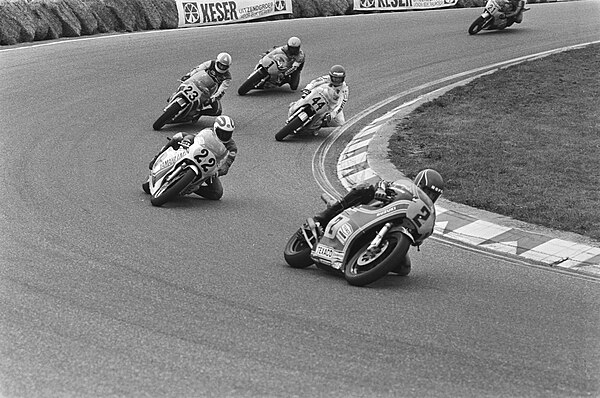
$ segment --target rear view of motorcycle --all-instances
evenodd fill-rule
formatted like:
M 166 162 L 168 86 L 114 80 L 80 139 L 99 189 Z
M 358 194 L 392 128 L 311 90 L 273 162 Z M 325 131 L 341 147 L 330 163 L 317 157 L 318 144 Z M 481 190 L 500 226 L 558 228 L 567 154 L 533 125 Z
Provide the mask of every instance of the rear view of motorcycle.
M 177 149 L 169 148 L 159 155 L 152 166 L 148 180 L 142 184 L 143 191 L 152 196 L 151 201 L 152 206 L 161 206 L 177 197 L 193 193 L 210 178 L 217 174 L 218 168 L 216 157 L 205 145 L 201 137 L 196 137 L 189 147 L 181 146 Z
M 153 124 L 153 130 L 160 130 L 165 124 L 196 123 L 202 115 L 210 115 L 213 111 L 209 103 L 210 98 L 217 88 L 216 82 L 206 73 L 197 73 L 180 84 L 177 91 L 170 97 L 169 102 L 159 117 Z
M 411 265 L 408 253 L 410 246 L 420 246 L 423 241 L 433 233 L 435 221 L 435 209 L 433 203 L 421 190 L 418 196 L 404 192 L 388 203 L 375 200 L 365 205 L 353 206 L 341 212 L 325 225 L 320 225 L 309 218 L 288 241 L 284 250 L 285 261 L 293 268 L 306 268 L 314 263 L 318 268 L 342 275 L 350 285 L 365 286 L 382 278 L 391 272 L 405 277 L 411 271 Z
M 324 118 L 334 103 L 332 95 L 326 86 L 318 86 L 293 104 L 291 108 L 292 111 L 285 124 L 275 135 L 276 141 L 281 141 L 288 136 L 294 134 L 316 134 L 320 128 Z
M 529 10 L 524 8 L 525 0 L 520 0 L 519 6 L 523 8 L 516 16 L 506 17 L 506 10 L 513 7 L 508 0 L 488 0 L 482 13 L 469 27 L 468 32 L 470 35 L 474 35 L 483 30 L 502 30 L 512 25 L 516 22 L 520 22 L 522 18 L 522 12 Z

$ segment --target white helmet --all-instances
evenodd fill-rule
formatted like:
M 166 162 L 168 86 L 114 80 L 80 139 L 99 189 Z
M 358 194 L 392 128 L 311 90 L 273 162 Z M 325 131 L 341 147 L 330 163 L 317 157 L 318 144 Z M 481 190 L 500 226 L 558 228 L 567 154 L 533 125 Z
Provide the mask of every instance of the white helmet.
M 233 121 L 229 116 L 221 115 L 216 118 L 213 125 L 213 130 L 219 139 L 223 142 L 227 142 L 231 139 L 233 132 L 235 128 L 235 125 Z
M 219 54 L 218 55 L 215 61 L 215 67 L 217 71 L 221 73 L 225 73 L 229 68 L 232 62 L 232 58 L 231 58 L 230 54 L 226 53 L 227 52 L 223 52 Z
M 287 44 L 287 48 L 290 53 L 295 55 L 299 53 L 301 45 L 301 40 L 297 37 L 290 37 L 288 40 Z

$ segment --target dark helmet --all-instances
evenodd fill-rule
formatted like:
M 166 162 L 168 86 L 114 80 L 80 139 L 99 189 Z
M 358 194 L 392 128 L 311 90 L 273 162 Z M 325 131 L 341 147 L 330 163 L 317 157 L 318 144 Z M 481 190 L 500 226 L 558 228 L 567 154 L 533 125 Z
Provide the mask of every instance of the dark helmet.
M 442 176 L 436 171 L 432 169 L 424 169 L 418 173 L 414 180 L 414 183 L 429 196 L 430 199 L 435 203 L 436 201 L 443 192 L 444 186 L 444 182 Z
M 343 66 L 339 65 L 335 65 L 333 66 L 332 66 L 329 72 L 330 79 L 333 86 L 340 86 L 345 81 L 346 73 L 345 69 Z
M 300 39 L 297 37 L 292 37 L 288 39 L 287 46 L 287 52 L 292 55 L 295 55 L 299 54 L 301 43 Z
M 235 128 L 234 122 L 229 116 L 221 115 L 216 118 L 213 125 L 213 129 L 218 138 L 224 143 L 229 141 L 232 137 L 233 132 Z

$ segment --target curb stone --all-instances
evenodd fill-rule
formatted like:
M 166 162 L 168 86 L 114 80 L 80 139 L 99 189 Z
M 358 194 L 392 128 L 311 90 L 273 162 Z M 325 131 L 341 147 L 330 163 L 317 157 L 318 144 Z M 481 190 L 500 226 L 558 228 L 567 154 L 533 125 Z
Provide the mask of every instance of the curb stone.
M 434 235 L 440 236 L 488 250 L 517 256 L 521 258 L 541 263 L 547 266 L 563 268 L 600 277 L 600 245 L 589 238 L 573 233 L 555 230 L 522 222 L 508 217 L 441 199 L 436 203 L 437 216 Z M 394 132 L 398 120 L 404 118 L 418 106 L 439 96 L 455 85 L 451 85 L 445 90 L 436 90 L 435 94 L 423 95 L 394 109 L 370 123 L 351 139 L 338 158 L 337 169 L 338 178 L 347 190 L 358 183 L 365 181 L 374 182 L 380 179 L 393 180 L 406 178 L 388 159 L 388 142 Z

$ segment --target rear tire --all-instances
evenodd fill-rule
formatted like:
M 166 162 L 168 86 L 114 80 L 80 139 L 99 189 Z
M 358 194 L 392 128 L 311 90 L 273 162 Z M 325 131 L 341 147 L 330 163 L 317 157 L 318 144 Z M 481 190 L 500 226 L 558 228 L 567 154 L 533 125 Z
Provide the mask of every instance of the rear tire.
M 485 22 L 485 19 L 481 16 L 479 16 L 471 25 L 468 30 L 469 35 L 473 35 L 477 33 L 482 30 Z
M 151 204 L 154 206 L 161 206 L 167 202 L 172 200 L 178 196 L 180 192 L 182 192 L 193 181 L 196 176 L 196 174 L 193 170 L 188 168 L 182 173 L 178 179 L 169 182 L 170 186 L 163 191 L 159 196 L 151 198 Z
M 266 76 L 261 69 L 257 69 L 256 71 L 251 74 L 248 78 L 238 89 L 238 95 L 242 96 L 246 94 L 251 90 L 254 89 L 257 84 Z
M 295 117 L 280 130 L 275 134 L 275 138 L 277 141 L 281 141 L 286 137 L 294 133 L 294 131 L 302 126 L 304 122 L 297 117 Z
M 288 241 L 284 250 L 284 257 L 289 266 L 293 268 L 305 268 L 313 264 L 313 261 L 310 256 L 311 248 L 301 235 L 301 230 L 299 229 Z
M 153 127 L 154 130 L 159 131 L 167 122 L 175 117 L 182 109 L 178 102 L 174 102 L 168 106 L 163 112 L 161 116 L 154 122 Z
M 365 242 L 346 264 L 344 268 L 344 275 L 348 283 L 355 286 L 364 286 L 374 282 L 383 277 L 396 268 L 406 255 L 410 246 L 410 241 L 401 231 L 394 231 L 385 236 L 379 245 L 383 250 L 377 253 L 366 252 L 370 242 Z

